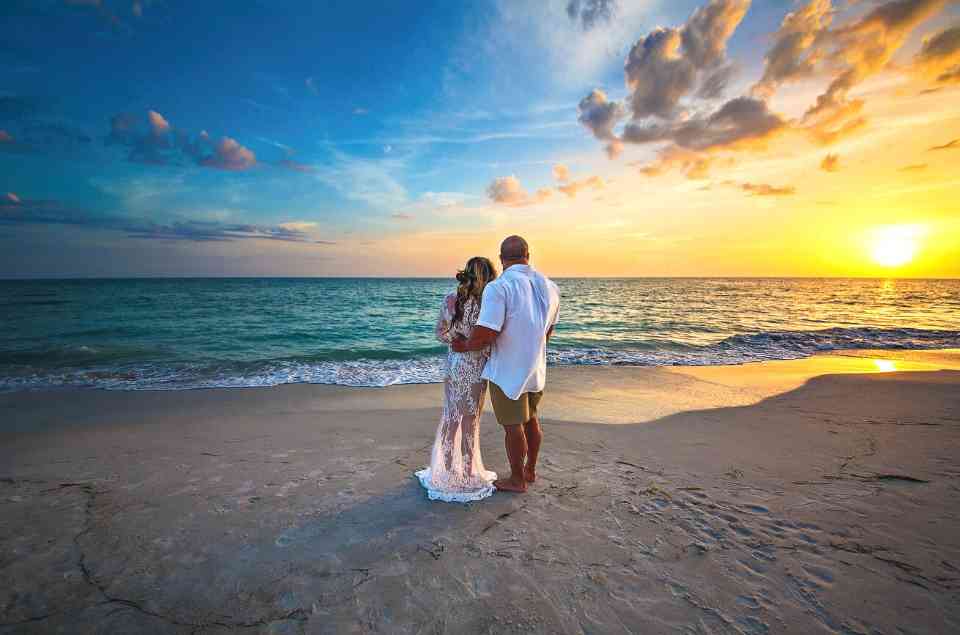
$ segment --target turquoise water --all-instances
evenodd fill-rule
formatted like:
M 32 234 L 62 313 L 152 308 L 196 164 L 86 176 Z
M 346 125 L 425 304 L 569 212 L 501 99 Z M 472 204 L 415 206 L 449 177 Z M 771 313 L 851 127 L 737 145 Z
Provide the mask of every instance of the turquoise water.
M 369 386 L 439 381 L 444 349 L 433 337 L 433 327 L 442 298 L 456 284 L 451 280 L 429 279 L 142 279 L 134 280 L 0 281 L 0 390 L 77 386 L 123 389 L 179 389 L 220 386 L 251 386 L 303 382 Z M 561 320 L 548 357 L 552 364 L 702 365 L 804 357 L 820 351 L 847 348 L 960 348 L 960 280 L 686 279 L 558 279 L 562 295 Z

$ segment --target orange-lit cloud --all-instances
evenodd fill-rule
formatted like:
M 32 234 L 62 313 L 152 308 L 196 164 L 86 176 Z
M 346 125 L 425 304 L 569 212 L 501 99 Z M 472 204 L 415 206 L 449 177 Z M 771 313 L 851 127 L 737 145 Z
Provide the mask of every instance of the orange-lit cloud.
M 822 55 L 818 44 L 832 22 L 833 10 L 831 0 L 812 0 L 808 5 L 786 15 L 774 37 L 773 43 L 765 56 L 765 66 L 763 75 L 753 89 L 754 94 L 764 97 L 770 97 L 782 82 L 808 77 L 812 75 Z
M 960 24 L 938 32 L 925 40 L 921 49 L 914 59 L 914 69 L 923 75 L 933 79 L 940 83 L 951 83 L 960 82 Z
M 572 198 L 576 196 L 580 191 L 588 188 L 597 189 L 601 189 L 605 186 L 603 179 L 597 176 L 591 176 L 581 180 L 571 182 L 565 185 L 558 186 L 557 190 Z
M 823 171 L 830 172 L 835 172 L 839 170 L 839 155 L 835 154 L 827 154 L 820 163 L 820 167 Z
M 512 206 L 522 206 L 529 205 L 544 201 L 552 195 L 552 191 L 548 189 L 539 189 L 532 196 L 525 190 L 514 175 L 503 177 L 497 177 L 488 187 L 487 192 L 490 199 L 496 203 Z
M 255 153 L 238 143 L 235 139 L 228 137 L 223 137 L 214 147 L 212 155 L 201 160 L 201 165 L 229 171 L 241 171 L 253 167 L 256 163 Z
M 555 164 L 552 170 L 553 175 L 556 181 L 563 183 L 563 182 L 567 182 L 570 178 L 570 173 L 569 169 L 566 165 L 562 164 Z
M 767 184 L 741 183 L 739 186 L 742 190 L 756 196 L 783 196 L 792 195 L 796 193 L 795 187 L 791 186 L 778 187 Z
M 155 135 L 162 135 L 168 133 L 171 129 L 169 122 L 158 112 L 151 110 L 148 113 L 148 120 L 152 130 Z

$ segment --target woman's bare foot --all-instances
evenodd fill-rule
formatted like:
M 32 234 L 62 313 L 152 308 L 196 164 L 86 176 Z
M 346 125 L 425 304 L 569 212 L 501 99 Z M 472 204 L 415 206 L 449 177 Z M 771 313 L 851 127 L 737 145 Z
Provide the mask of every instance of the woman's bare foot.
M 516 482 L 512 479 L 499 479 L 494 482 L 494 486 L 499 490 L 520 493 L 525 493 L 527 488 L 525 481 Z
M 527 483 L 534 483 L 536 480 L 536 472 L 535 467 L 524 467 L 524 478 Z

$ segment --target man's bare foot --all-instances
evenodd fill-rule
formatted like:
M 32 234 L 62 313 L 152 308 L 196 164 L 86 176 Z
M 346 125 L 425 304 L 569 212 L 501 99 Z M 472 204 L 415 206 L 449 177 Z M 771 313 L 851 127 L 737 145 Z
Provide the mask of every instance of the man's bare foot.
M 534 483 L 536 480 L 536 471 L 534 467 L 524 467 L 524 478 L 527 483 Z
M 494 482 L 494 486 L 499 490 L 520 493 L 525 493 L 527 488 L 526 482 L 522 481 L 518 483 L 510 479 L 499 479 Z

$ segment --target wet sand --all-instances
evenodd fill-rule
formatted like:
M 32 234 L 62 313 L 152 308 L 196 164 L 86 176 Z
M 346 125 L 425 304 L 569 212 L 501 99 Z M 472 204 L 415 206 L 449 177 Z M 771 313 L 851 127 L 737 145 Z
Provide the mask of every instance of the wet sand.
M 439 416 L 439 385 L 359 389 L 302 385 L 260 389 L 125 393 L 93 391 L 0 394 L 0 632 L 540 633 L 960 633 L 960 352 L 884 352 L 819 356 L 809 360 L 707 368 L 551 368 L 544 417 L 545 438 L 538 483 L 525 495 L 503 494 L 467 506 L 428 502 L 412 473 L 425 462 Z M 481 440 L 488 468 L 505 471 L 500 431 L 487 413 Z

